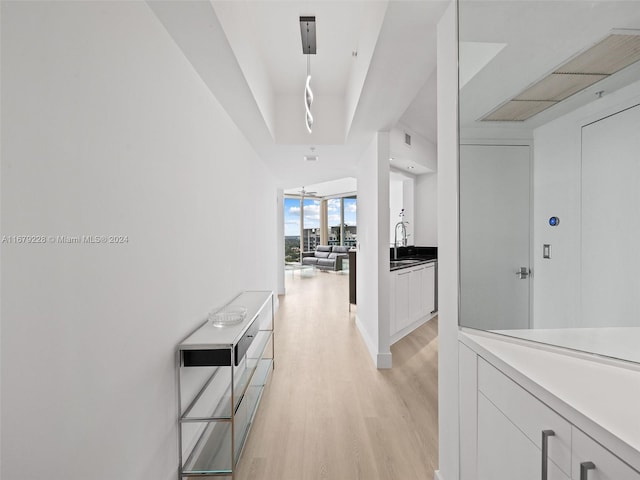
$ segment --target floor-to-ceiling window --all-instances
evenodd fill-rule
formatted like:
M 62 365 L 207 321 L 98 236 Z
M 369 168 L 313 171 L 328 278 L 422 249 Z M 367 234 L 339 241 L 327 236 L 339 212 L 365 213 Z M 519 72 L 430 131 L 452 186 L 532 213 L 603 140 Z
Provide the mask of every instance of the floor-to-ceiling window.
M 357 223 L 356 219 L 357 207 L 357 196 L 331 198 L 326 200 L 327 214 L 321 222 L 322 200 L 313 198 L 294 196 L 285 196 L 284 201 L 285 241 L 285 262 L 301 262 L 301 252 L 314 251 L 317 245 L 321 245 L 321 239 L 323 228 L 327 233 L 326 243 L 330 245 L 340 245 L 355 246 L 357 237 Z
M 343 221 L 344 229 L 343 240 L 342 245 L 355 246 L 357 239 L 357 196 L 352 196 L 350 197 L 343 197 L 343 201 L 344 223 Z
M 327 200 L 328 222 L 328 241 L 329 245 L 342 245 L 343 231 L 343 199 L 341 198 L 333 198 Z
M 285 247 L 285 262 L 296 262 L 300 261 L 300 244 L 301 218 L 302 210 L 301 212 L 300 198 L 292 197 L 284 197 Z
M 302 215 L 303 221 L 303 239 L 302 243 L 304 252 L 315 251 L 316 246 L 320 244 L 320 200 L 307 198 L 304 198 L 304 203 Z

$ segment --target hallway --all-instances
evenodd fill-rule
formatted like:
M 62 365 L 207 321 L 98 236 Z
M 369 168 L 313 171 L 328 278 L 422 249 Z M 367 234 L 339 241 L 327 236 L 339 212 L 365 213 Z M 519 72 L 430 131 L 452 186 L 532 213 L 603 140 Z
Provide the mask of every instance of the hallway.
M 432 479 L 438 458 L 437 411 L 437 317 L 392 346 L 394 368 L 390 370 L 376 370 L 355 325 L 355 308 L 348 310 L 348 275 L 318 272 L 286 274 L 287 296 L 281 296 L 275 327 L 275 368 L 255 418 L 251 433 L 240 461 L 238 478 L 242 480 L 305 480 L 310 479 L 355 480 L 414 480 Z

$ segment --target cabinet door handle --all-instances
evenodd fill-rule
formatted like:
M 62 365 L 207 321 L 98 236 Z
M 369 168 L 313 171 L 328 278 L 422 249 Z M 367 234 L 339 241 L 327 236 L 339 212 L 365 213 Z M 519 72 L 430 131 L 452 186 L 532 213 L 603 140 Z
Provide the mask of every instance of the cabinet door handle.
M 587 461 L 589 462 L 584 462 L 580 464 L 580 480 L 588 480 L 588 471 L 596 468 L 595 464 L 593 462 Z
M 548 438 L 551 436 L 555 436 L 555 432 L 552 430 L 543 430 L 542 433 L 542 456 L 541 454 L 542 461 L 541 480 L 548 480 Z

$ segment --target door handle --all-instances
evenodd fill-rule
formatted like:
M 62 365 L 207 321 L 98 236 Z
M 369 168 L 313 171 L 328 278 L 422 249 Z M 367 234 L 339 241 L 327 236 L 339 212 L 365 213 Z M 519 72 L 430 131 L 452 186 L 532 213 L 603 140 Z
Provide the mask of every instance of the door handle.
M 555 432 L 552 430 L 542 430 L 542 451 L 541 455 L 542 463 L 541 476 L 541 480 L 548 480 L 548 438 L 555 435 Z
M 527 279 L 530 274 L 531 273 L 528 267 L 520 267 L 518 271 L 516 273 L 519 277 L 519 279 Z
M 580 464 L 580 480 L 588 480 L 588 471 L 596 468 L 595 464 L 592 462 L 584 462 Z

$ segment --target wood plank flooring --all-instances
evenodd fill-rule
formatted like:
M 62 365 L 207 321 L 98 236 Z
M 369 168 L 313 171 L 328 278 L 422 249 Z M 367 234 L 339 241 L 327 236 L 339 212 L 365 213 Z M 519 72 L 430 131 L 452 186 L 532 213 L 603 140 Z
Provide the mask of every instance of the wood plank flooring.
M 348 312 L 348 275 L 317 271 L 286 273 L 287 295 L 281 297 L 275 325 L 275 369 L 266 388 L 247 443 L 238 466 L 237 480 L 425 480 L 432 480 L 438 457 L 437 412 L 437 317 L 392 346 L 393 368 L 389 370 L 376 370 L 355 325 L 355 312 Z

